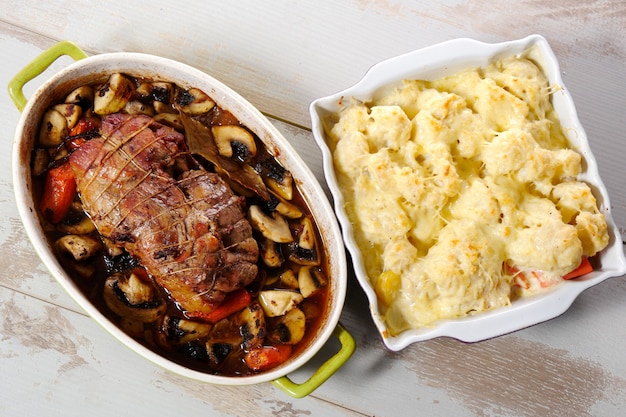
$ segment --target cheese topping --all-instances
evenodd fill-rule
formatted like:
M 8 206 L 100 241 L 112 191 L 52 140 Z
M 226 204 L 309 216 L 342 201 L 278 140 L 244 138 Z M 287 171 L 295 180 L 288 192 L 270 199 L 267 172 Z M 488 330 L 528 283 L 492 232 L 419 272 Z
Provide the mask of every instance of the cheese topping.
M 562 276 L 577 268 L 583 256 L 593 256 L 608 244 L 607 224 L 587 183 L 576 180 L 582 169 L 582 156 L 570 148 L 550 101 L 550 88 L 546 77 L 532 61 L 520 55 L 503 59 L 484 68 L 473 69 L 433 81 L 412 80 L 371 104 L 351 101 L 332 121 L 328 134 L 340 185 L 345 196 L 345 209 L 353 225 L 369 278 L 375 289 L 390 332 L 396 334 L 406 329 L 433 325 L 436 320 L 460 317 L 508 305 L 514 298 L 529 295 L 561 282 Z

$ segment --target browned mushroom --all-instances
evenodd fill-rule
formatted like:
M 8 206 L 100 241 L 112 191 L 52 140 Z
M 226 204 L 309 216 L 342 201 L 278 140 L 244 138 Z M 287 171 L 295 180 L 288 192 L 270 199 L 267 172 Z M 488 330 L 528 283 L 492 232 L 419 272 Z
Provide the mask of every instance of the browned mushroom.
M 309 266 L 303 266 L 300 270 L 298 274 L 298 280 L 300 291 L 303 297 L 307 298 L 316 293 L 322 288 L 327 285 L 327 280 L 323 273 L 319 269 L 315 267 Z
M 177 345 L 183 344 L 207 337 L 212 328 L 212 325 L 208 323 L 189 320 L 176 316 L 170 316 L 168 315 L 164 317 L 162 327 L 167 341 L 172 344 Z
M 72 234 L 68 235 L 64 235 L 55 242 L 55 245 L 60 251 L 69 255 L 76 261 L 82 261 L 90 258 L 97 254 L 102 247 L 100 241 L 87 235 L 79 235 Z
M 257 147 L 253 135 L 246 129 L 237 125 L 212 126 L 212 131 L 219 153 L 223 156 L 228 157 L 232 157 L 242 162 L 248 161 L 257 154 Z
M 298 305 L 298 304 L 304 300 L 302 294 L 296 291 L 288 290 L 264 290 L 259 293 L 259 301 L 265 313 L 269 317 L 274 317 L 283 315 Z
M 94 94 L 94 100 L 93 109 L 96 114 L 101 115 L 113 114 L 123 109 L 134 93 L 135 87 L 132 81 L 121 73 L 115 73 L 110 76 L 108 80 L 97 89 Z
M 39 146 L 46 148 L 55 148 L 62 144 L 63 141 L 68 134 L 69 130 L 67 125 L 67 121 L 64 115 L 54 108 L 51 108 L 44 114 L 39 134 Z
M 252 205 L 249 209 L 249 219 L 253 228 L 262 234 L 266 238 L 278 243 L 283 243 L 292 242 L 293 238 L 288 223 L 283 216 L 276 212 L 272 212 L 271 215 L 265 214 L 260 207 L 256 205 Z
M 188 90 L 180 90 L 175 99 L 176 103 L 180 106 L 181 110 L 187 114 L 192 115 L 198 115 L 209 112 L 215 105 L 215 102 L 205 93 L 201 90 L 196 88 L 192 88 Z
M 151 282 L 138 271 L 134 271 L 126 274 L 116 273 L 112 275 L 105 281 L 104 294 L 104 299 L 106 304 L 116 315 L 144 323 L 154 322 L 165 313 L 167 306 L 164 300 L 159 296 L 158 292 Z
M 273 325 L 268 335 L 269 340 L 276 343 L 293 345 L 299 343 L 302 339 L 304 335 L 306 326 L 306 317 L 302 310 L 298 308 L 293 308 L 284 315 L 278 318 Z
M 238 321 L 240 324 L 240 331 L 243 339 L 242 342 L 242 346 L 245 350 L 255 346 L 261 345 L 266 335 L 266 328 L 264 311 L 258 302 L 253 302 L 241 311 L 238 316 Z
M 266 238 L 259 242 L 259 248 L 262 261 L 267 266 L 271 268 L 276 268 L 280 267 L 283 263 L 285 259 L 283 255 L 279 244 L 270 239 Z

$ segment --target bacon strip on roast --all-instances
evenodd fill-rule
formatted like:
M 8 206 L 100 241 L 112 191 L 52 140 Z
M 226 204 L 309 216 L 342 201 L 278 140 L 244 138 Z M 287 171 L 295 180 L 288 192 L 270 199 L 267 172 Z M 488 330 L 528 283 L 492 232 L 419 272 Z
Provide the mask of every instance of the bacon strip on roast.
M 185 152 L 184 135 L 143 115 L 114 114 L 105 117 L 102 122 L 101 137 L 88 141 L 71 155 L 70 160 L 84 208 L 93 221 L 99 233 L 137 258 L 157 283 L 162 286 L 190 317 L 201 317 L 215 308 L 227 293 L 243 287 L 253 281 L 257 274 L 258 245 L 252 237 L 251 227 L 243 213 L 244 198 L 235 195 L 227 184 L 216 174 L 202 170 L 189 170 L 179 178 L 174 178 L 170 172 L 176 158 Z

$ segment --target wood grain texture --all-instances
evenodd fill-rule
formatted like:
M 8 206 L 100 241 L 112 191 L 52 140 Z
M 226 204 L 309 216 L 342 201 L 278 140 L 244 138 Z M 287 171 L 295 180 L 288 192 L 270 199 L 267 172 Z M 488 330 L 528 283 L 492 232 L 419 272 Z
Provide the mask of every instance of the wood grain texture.
M 6 94 L 0 96 L 0 120 L 3 125 L 0 156 L 0 351 L 0 415 L 91 415 L 198 414 L 216 416 L 397 416 L 402 415 L 463 416 L 617 416 L 626 414 L 626 362 L 622 347 L 626 344 L 626 279 L 617 277 L 584 292 L 565 314 L 550 321 L 502 337 L 470 345 L 446 338 L 416 344 L 396 354 L 385 350 L 370 317 L 365 296 L 351 275 L 341 322 L 357 339 L 357 350 L 350 361 L 312 395 L 296 401 L 268 383 L 247 387 L 212 386 L 185 379 L 156 367 L 119 344 L 84 313 L 43 268 L 28 241 L 17 212 L 11 181 L 10 159 L 12 134 L 20 116 Z M 626 237 L 626 144 L 623 133 L 626 129 L 626 4 L 622 1 L 558 1 L 549 3 L 531 0 L 517 2 L 448 0 L 440 2 L 380 0 L 312 3 L 281 1 L 262 7 L 250 0 L 235 3 L 191 1 L 184 7 L 171 2 L 153 1 L 147 14 L 145 1 L 104 1 L 97 9 L 89 2 L 60 0 L 53 2 L 0 0 L 4 16 L 0 17 L 0 83 L 5 85 L 24 65 L 58 40 L 70 38 L 90 53 L 137 51 L 165 56 L 196 66 L 228 84 L 271 117 L 274 124 L 292 143 L 323 185 L 321 156 L 309 131 L 308 105 L 313 99 L 338 91 L 358 81 L 371 65 L 386 58 L 448 39 L 467 36 L 492 43 L 539 33 L 547 37 L 560 61 L 565 82 L 575 100 L 609 192 L 616 222 Z M 310 362 L 289 376 L 298 382 L 306 379 L 338 346 L 333 340 Z M 70 61 L 64 58 L 26 88 L 27 97 L 48 77 Z

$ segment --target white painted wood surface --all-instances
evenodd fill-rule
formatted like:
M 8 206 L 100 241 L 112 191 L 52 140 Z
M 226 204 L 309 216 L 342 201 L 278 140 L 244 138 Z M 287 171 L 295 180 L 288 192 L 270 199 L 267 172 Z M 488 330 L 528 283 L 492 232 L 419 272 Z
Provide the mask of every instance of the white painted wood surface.
M 626 282 L 623 277 L 612 279 L 583 293 L 567 313 L 551 321 L 476 345 L 443 338 L 421 343 L 395 354 L 385 350 L 368 315 L 365 298 L 352 276 L 342 322 L 357 339 L 357 351 L 348 363 L 309 397 L 296 401 L 268 383 L 249 387 L 219 387 L 186 380 L 159 369 L 119 344 L 79 309 L 41 266 L 23 231 L 13 197 L 10 166 L 11 141 L 19 115 L 6 93 L 0 95 L 1 146 L 0 165 L 0 416 L 146 415 L 281 416 L 401 416 L 405 415 L 470 416 L 626 416 Z M 308 103 L 355 83 L 372 64 L 389 57 L 458 36 L 493 42 L 519 38 L 538 32 L 548 39 L 560 60 L 565 82 L 574 98 L 611 197 L 614 216 L 624 238 L 626 229 L 626 5 L 622 0 L 584 2 L 560 0 L 550 2 L 522 1 L 379 1 L 255 2 L 73 1 L 0 0 L 0 83 L 6 87 L 12 76 L 45 49 L 63 38 L 74 41 L 90 54 L 118 51 L 138 51 L 165 56 L 196 66 L 231 86 L 267 114 L 294 144 L 322 182 L 321 158 L 309 131 Z M 26 88 L 27 95 L 68 61 L 60 61 Z M 297 380 L 305 377 L 316 367 L 316 359 L 291 376 Z

